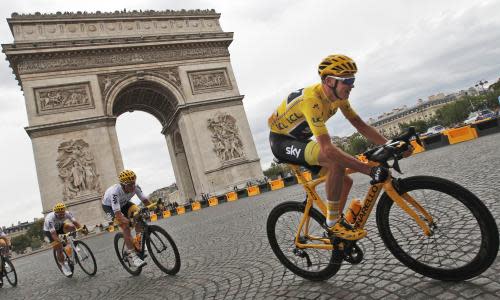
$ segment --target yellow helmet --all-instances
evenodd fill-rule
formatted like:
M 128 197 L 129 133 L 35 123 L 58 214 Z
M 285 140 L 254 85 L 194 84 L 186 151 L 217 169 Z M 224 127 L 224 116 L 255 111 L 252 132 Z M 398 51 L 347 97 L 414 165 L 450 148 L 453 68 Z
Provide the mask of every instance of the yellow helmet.
M 119 182 L 122 184 L 129 184 L 135 182 L 136 178 L 136 174 L 133 171 L 129 170 L 123 170 L 119 175 Z
M 328 75 L 339 76 L 345 76 L 354 75 L 357 71 L 357 67 L 355 62 L 350 58 L 344 55 L 336 54 L 332 54 L 322 60 L 318 67 L 318 72 L 321 78 Z
M 60 202 L 56 204 L 53 209 L 53 212 L 57 213 L 64 212 L 66 211 L 66 207 L 64 203 Z

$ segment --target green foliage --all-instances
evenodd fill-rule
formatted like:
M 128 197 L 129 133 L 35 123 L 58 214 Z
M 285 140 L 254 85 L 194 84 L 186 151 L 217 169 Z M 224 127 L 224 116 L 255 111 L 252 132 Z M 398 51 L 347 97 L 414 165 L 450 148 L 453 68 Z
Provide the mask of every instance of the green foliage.
M 400 130 L 400 132 L 404 132 L 410 127 L 415 127 L 417 133 L 422 133 L 426 132 L 428 128 L 433 126 L 437 123 L 436 119 L 432 119 L 428 121 L 422 120 L 418 120 L 407 123 L 401 123 L 399 124 Z
M 44 239 L 43 226 L 44 220 L 42 219 L 40 219 L 35 222 L 35 223 L 31 225 L 26 233 L 26 235 L 32 239 L 36 239 L 40 240 L 40 241 Z
M 351 154 L 352 155 L 356 155 L 366 151 L 371 144 L 365 137 L 360 134 L 360 133 L 356 132 L 349 137 L 349 145 L 347 153 Z
M 25 248 L 31 245 L 31 239 L 25 234 L 21 234 L 23 235 L 16 236 L 11 239 L 12 249 L 14 251 L 20 253 L 24 252 Z

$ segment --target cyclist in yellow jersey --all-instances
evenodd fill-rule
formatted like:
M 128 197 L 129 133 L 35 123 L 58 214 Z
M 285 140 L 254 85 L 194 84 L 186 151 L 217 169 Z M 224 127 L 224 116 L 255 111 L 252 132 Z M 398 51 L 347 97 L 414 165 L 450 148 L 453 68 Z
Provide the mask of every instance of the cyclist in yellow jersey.
M 365 137 L 376 144 L 383 144 L 388 141 L 374 128 L 363 121 L 351 107 L 348 98 L 354 84 L 357 67 L 352 59 L 344 55 L 333 54 L 327 57 L 320 63 L 318 70 L 321 79 L 320 83 L 292 92 L 278 107 L 274 113 L 269 117 L 268 124 L 270 128 L 270 143 L 273 154 L 282 161 L 302 165 L 317 171 L 323 166 L 328 172 L 326 182 L 327 204 L 327 216 L 326 220 L 329 231 L 336 236 L 344 239 L 355 240 L 365 237 L 367 232 L 363 229 L 354 229 L 343 217 L 342 212 L 352 185 L 352 179 L 345 174 L 347 167 L 372 177 L 372 183 L 383 182 L 388 176 L 389 172 L 387 168 L 380 166 L 372 168 L 361 162 L 332 144 L 325 122 L 340 109 L 349 122 Z M 316 141 L 309 139 L 314 136 Z

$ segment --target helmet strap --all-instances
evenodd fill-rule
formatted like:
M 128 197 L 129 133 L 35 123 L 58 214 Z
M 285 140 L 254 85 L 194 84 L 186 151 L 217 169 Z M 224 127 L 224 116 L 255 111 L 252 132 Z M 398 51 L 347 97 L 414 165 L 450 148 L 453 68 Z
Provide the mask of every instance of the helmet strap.
M 341 99 L 340 98 L 337 93 L 336 90 L 336 89 L 338 85 L 338 80 L 335 80 L 335 83 L 333 87 L 331 87 L 331 90 L 334 95 L 337 99 Z

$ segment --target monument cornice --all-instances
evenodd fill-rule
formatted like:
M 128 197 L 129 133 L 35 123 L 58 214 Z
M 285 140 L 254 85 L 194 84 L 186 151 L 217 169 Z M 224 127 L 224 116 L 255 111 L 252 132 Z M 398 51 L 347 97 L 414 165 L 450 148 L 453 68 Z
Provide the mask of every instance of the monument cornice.
M 67 18 L 71 19 L 92 18 L 104 18 L 109 19 L 127 17 L 140 17 L 149 18 L 171 16 L 201 16 L 212 15 L 221 16 L 213 9 L 208 9 L 200 10 L 202 9 L 188 10 L 183 9 L 179 10 L 163 10 L 159 11 L 153 10 L 136 10 L 126 11 L 128 10 L 109 12 L 102 12 L 98 11 L 94 12 L 67 12 L 45 13 L 40 13 L 38 12 L 26 14 L 21 14 L 14 12 L 8 20 L 21 20 L 60 19 Z
M 76 120 L 64 121 L 55 123 L 40 125 L 31 126 L 25 127 L 25 131 L 26 131 L 30 138 L 35 138 L 49 135 L 58 134 L 86 129 L 92 128 L 96 128 L 104 126 L 114 126 L 116 122 L 116 117 L 104 116 L 102 117 L 93 117 Z
M 232 36 L 228 36 L 219 40 L 185 41 L 166 42 L 160 43 L 142 45 L 138 44 L 132 46 L 128 45 L 121 47 L 116 47 L 86 48 L 62 51 L 46 52 L 38 52 L 14 54 L 14 51 L 4 51 L 18 81 L 21 84 L 20 75 L 85 69 L 149 63 L 206 58 L 221 57 L 229 57 L 228 47 L 232 40 Z

